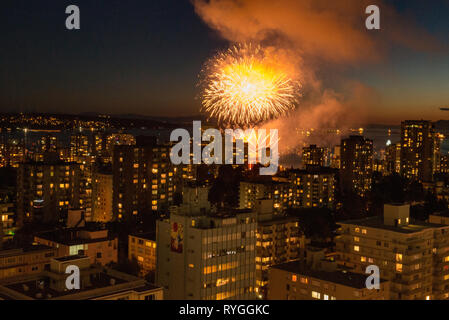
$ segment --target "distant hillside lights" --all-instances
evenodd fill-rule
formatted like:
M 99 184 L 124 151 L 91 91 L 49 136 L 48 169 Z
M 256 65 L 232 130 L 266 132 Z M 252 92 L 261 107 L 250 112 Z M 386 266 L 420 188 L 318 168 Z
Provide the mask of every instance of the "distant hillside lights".
M 223 140 L 221 132 L 216 129 L 208 129 L 201 135 L 201 121 L 193 121 L 193 164 L 199 164 L 203 163 L 208 165 L 215 164 L 223 164 L 224 158 L 224 164 L 245 164 L 245 147 L 243 139 L 247 140 L 248 148 L 248 164 L 255 164 L 259 163 L 267 167 L 260 168 L 260 175 L 276 175 L 278 168 L 279 157 L 278 146 L 278 129 L 271 129 L 267 137 L 267 130 L 263 129 L 248 129 L 244 131 L 240 129 L 226 129 L 224 140 L 224 157 L 223 154 Z M 178 143 L 171 149 L 170 158 L 174 165 L 184 164 L 186 165 L 191 164 L 191 137 L 189 132 L 185 129 L 180 128 L 173 131 L 170 137 L 170 141 Z M 202 149 L 201 143 L 205 141 L 210 143 Z M 236 156 L 236 162 L 234 163 L 234 149 Z M 269 140 L 269 148 L 267 148 L 267 140 Z

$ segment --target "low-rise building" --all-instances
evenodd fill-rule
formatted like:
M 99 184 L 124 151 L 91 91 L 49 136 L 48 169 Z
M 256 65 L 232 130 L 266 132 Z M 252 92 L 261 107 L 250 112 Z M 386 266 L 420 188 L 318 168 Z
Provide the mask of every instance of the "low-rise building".
M 8 280 L 0 281 L 0 299 L 17 300 L 163 300 L 163 289 L 150 284 L 144 280 L 115 270 L 95 265 L 91 265 L 89 257 L 79 255 L 71 256 L 52 259 L 50 264 L 50 268 L 33 276 L 22 277 Z M 68 265 L 76 266 L 79 268 L 80 282 L 80 289 L 69 289 L 66 285 L 66 280 L 69 275 L 65 273 Z
M 33 240 L 37 243 L 57 248 L 58 256 L 64 256 L 75 255 L 82 252 L 91 259 L 91 263 L 97 263 L 103 265 L 111 263 L 117 263 L 118 259 L 118 238 L 110 235 L 108 230 L 88 227 L 78 228 L 66 229 L 42 233 L 35 236 Z
M 339 263 L 357 273 L 365 273 L 367 265 L 378 265 L 382 277 L 391 281 L 391 290 L 390 295 L 392 299 L 401 300 L 437 300 L 449 298 L 449 226 L 446 225 L 412 221 L 409 215 L 410 205 L 385 205 L 383 218 L 377 217 L 341 222 L 340 234 L 336 239 L 336 248 L 339 255 Z
M 151 272 L 154 272 L 156 269 L 157 247 L 156 240 L 156 235 L 153 231 L 153 233 L 144 233 L 129 235 L 128 244 L 128 259 L 131 260 L 136 259 L 140 267 L 140 273 L 144 276 Z
M 367 276 L 338 269 L 336 262 L 330 260 L 325 258 L 324 253 L 318 251 L 318 259 L 316 253 L 308 252 L 308 260 L 312 254 L 316 260 L 312 261 L 300 260 L 290 262 L 274 266 L 270 268 L 268 298 L 270 300 L 389 300 L 389 282 L 385 280 L 380 279 L 380 289 L 368 289 L 366 285 Z
M 41 272 L 50 265 L 50 259 L 57 256 L 57 250 L 54 248 L 42 245 L 35 245 L 22 248 L 9 249 L 0 251 L 0 280 L 3 279 L 20 276 L 29 276 Z

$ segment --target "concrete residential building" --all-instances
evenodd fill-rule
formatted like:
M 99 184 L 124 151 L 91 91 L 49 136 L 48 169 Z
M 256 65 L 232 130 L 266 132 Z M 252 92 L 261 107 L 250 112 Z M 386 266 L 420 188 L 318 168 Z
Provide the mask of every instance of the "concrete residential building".
M 256 261 L 256 292 L 259 298 L 266 298 L 268 281 L 268 273 L 269 267 L 278 264 L 287 262 L 298 259 L 304 256 L 305 244 L 305 237 L 300 230 L 298 218 L 281 215 L 273 213 L 273 200 L 258 200 L 256 207 L 258 226 L 257 224 Z
M 325 148 L 319 147 L 315 145 L 311 145 L 308 147 L 303 148 L 302 159 L 302 161 L 303 167 L 312 166 L 321 166 L 321 167 L 325 166 L 326 161 L 325 152 Z
M 158 247 L 156 283 L 164 288 L 167 299 L 207 300 L 242 299 L 254 299 L 255 272 L 256 216 L 252 210 L 231 210 L 219 213 L 207 212 L 198 208 L 192 212 L 172 211 L 169 219 L 157 221 L 157 241 Z
M 267 197 L 265 190 L 265 186 L 261 183 L 255 183 L 251 182 L 241 181 L 239 188 L 239 208 L 241 209 L 250 208 L 254 208 L 258 199 L 261 199 Z
M 92 221 L 105 223 L 113 220 L 113 177 L 112 172 L 100 171 L 96 171 L 93 173 L 92 184 Z
M 29 247 L 0 250 L 0 280 L 3 279 L 20 276 L 27 276 L 39 273 L 41 272 L 50 265 L 50 259 L 57 256 L 57 250 L 54 248 L 42 245 L 27 246 Z
M 17 300 L 163 300 L 163 289 L 148 283 L 142 279 L 107 268 L 90 265 L 90 257 L 76 255 L 74 256 L 62 257 L 51 260 L 49 270 L 44 271 L 34 276 L 22 277 L 8 280 L 0 281 L 0 299 Z M 68 290 L 66 286 L 67 275 L 65 272 L 68 265 L 75 265 L 79 267 L 80 271 L 80 280 L 81 288 L 76 290 Z
M 288 173 L 290 182 L 293 187 L 292 200 L 288 207 L 301 208 L 311 208 L 318 207 L 331 209 L 335 207 L 335 196 L 338 170 L 327 167 L 318 167 L 310 166 L 304 170 L 290 170 Z
M 336 240 L 336 248 L 339 255 L 339 263 L 351 269 L 355 272 L 364 274 L 367 266 L 373 264 L 379 266 L 382 278 L 391 280 L 391 289 L 390 295 L 391 299 L 407 300 L 420 299 L 425 300 L 449 298 L 449 226 L 420 222 L 411 221 L 409 215 L 410 205 L 385 205 L 383 218 L 374 217 L 365 219 L 341 222 L 340 234 Z
M 67 163 L 55 160 L 49 161 L 41 162 L 32 162 L 20 164 L 18 169 L 17 178 L 17 221 L 18 227 L 29 221 L 37 221 L 47 223 L 61 221 L 62 217 L 61 212 L 73 207 L 76 208 L 80 207 L 81 181 L 80 165 L 76 163 Z
M 397 144 L 392 144 L 386 147 L 384 171 L 386 175 L 390 174 L 397 173 L 399 174 L 401 170 L 401 143 L 395 143 Z
M 341 187 L 344 192 L 354 192 L 362 196 L 371 189 L 373 166 L 373 141 L 360 136 L 350 136 L 350 137 L 341 141 L 341 160 L 340 179 Z
M 434 126 L 432 122 L 423 120 L 417 121 L 408 120 L 401 123 L 401 175 L 409 179 L 413 178 L 426 182 L 432 181 L 434 168 L 434 154 L 436 145 Z
M 373 289 L 371 290 L 366 287 L 366 275 L 358 274 L 338 269 L 336 263 L 325 258 L 323 253 L 318 261 L 311 262 L 303 260 L 294 261 L 274 266 L 270 268 L 268 298 L 270 300 L 389 300 L 389 282 L 384 280 L 380 280 L 380 290 Z M 308 253 L 308 259 L 310 259 L 309 251 Z
M 15 226 L 15 219 L 14 204 L 12 203 L 2 203 L 0 198 L 0 228 L 2 231 L 4 239 L 9 239 L 10 237 L 11 239 L 14 234 L 16 229 Z M 1 245 L 1 240 L 0 243 Z
M 173 203 L 173 196 L 177 188 L 175 176 L 175 169 L 170 161 L 168 145 L 158 145 L 154 139 L 142 141 L 139 136 L 136 146 L 119 145 L 114 147 L 113 160 L 113 207 L 114 217 L 120 220 L 128 220 L 138 215 L 154 211 L 167 210 Z
M 65 229 L 57 231 L 45 232 L 34 236 L 34 242 L 56 248 L 59 257 L 79 254 L 81 252 L 90 258 L 92 264 L 98 264 L 105 265 L 112 262 L 117 264 L 118 258 L 118 238 L 109 235 L 107 230 L 86 227 L 82 228 Z
M 157 264 L 157 254 L 156 233 L 141 233 L 129 235 L 128 242 L 128 260 L 136 259 L 141 269 L 140 272 L 142 276 L 144 276 L 151 272 L 155 272 Z
M 239 209 L 254 209 L 258 199 L 273 199 L 273 207 L 275 211 L 280 212 L 291 204 L 293 195 L 292 190 L 293 190 L 291 185 L 288 181 L 288 179 L 282 179 L 282 181 L 267 181 L 261 182 L 241 181 L 239 187 Z

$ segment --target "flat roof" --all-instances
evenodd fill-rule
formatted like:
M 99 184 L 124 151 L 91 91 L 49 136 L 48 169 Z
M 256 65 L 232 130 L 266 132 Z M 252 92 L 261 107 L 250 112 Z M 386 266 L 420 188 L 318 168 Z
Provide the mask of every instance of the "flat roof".
M 49 280 L 45 275 L 38 276 L 31 280 L 12 283 L 3 286 L 7 288 L 34 299 L 42 300 L 56 298 L 73 294 L 76 294 L 102 288 L 113 287 L 111 284 L 111 280 L 115 280 L 115 285 L 117 285 L 130 282 L 113 276 L 103 272 L 101 272 L 95 277 L 91 277 L 89 286 L 78 290 L 68 291 L 59 291 L 49 288 Z M 116 293 L 124 290 L 122 289 L 118 290 L 112 290 L 109 292 L 103 292 L 98 295 L 94 295 L 94 297 L 103 296 Z M 43 290 L 36 285 L 39 281 L 44 283 Z M 42 298 L 35 297 L 38 293 L 42 294 Z M 8 294 L 3 291 L 4 296 Z M 24 290 L 26 286 L 28 290 Z M 131 288 L 127 290 L 135 290 Z
M 82 255 L 71 255 L 73 256 L 69 256 L 54 258 L 54 259 L 60 262 L 64 262 L 76 260 L 83 259 L 87 258 L 90 259 L 88 256 Z
M 309 277 L 315 278 L 315 279 L 334 283 L 358 289 L 362 289 L 366 288 L 366 275 L 360 274 L 355 273 L 343 270 L 330 271 L 316 270 L 312 269 L 305 264 L 302 260 L 295 261 L 273 266 L 272 269 L 278 269 L 292 273 Z M 381 282 L 386 282 L 386 279 L 381 279 Z
M 337 224 L 348 224 L 360 226 L 385 230 L 395 232 L 406 234 L 410 234 L 417 233 L 423 231 L 427 229 L 447 227 L 446 225 L 430 223 L 415 220 L 411 219 L 410 223 L 408 225 L 396 226 L 398 227 L 386 225 L 385 226 L 383 218 L 377 217 L 368 217 L 370 218 L 352 220 L 342 221 L 338 221 Z
M 445 217 L 449 217 L 449 210 L 443 210 L 445 211 L 436 212 L 429 215 L 436 216 Z
M 36 234 L 35 237 L 70 246 L 73 245 L 93 243 L 97 242 L 110 241 L 115 239 L 108 230 L 104 229 L 80 228 L 70 228 L 72 229 L 57 230 L 53 231 L 49 231 Z M 100 232 L 106 230 L 108 235 L 109 236 L 98 238 L 81 238 L 78 233 L 83 231 L 92 232 Z
M 279 224 L 287 222 L 299 222 L 299 218 L 292 216 L 285 216 L 273 215 L 272 218 L 264 220 L 258 220 L 258 225 L 265 226 L 269 226 L 275 224 Z M 261 218 L 265 217 L 263 216 L 265 215 L 260 215 Z
M 18 248 L 13 248 L 2 250 L 0 252 L 0 257 L 15 256 L 29 253 L 42 251 L 55 250 L 54 248 L 44 245 L 29 245 L 31 246 L 27 246 Z

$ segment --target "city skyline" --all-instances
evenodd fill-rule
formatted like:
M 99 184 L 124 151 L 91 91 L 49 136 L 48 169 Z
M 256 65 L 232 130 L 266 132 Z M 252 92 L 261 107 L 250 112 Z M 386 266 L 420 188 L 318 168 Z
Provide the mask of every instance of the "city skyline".
M 279 317 L 279 305 L 298 310 L 298 301 L 354 300 L 449 300 L 449 57 L 449 0 L 434 0 L 431 6 L 421 0 L 235 0 L 99 0 L 93 1 L 7 0 L 0 11 L 0 26 L 5 32 L 0 50 L 0 300 L 140 300 L 152 310 L 162 309 L 164 316 L 220 318 L 225 315 L 254 315 Z M 345 305 L 345 312 L 361 315 Z

